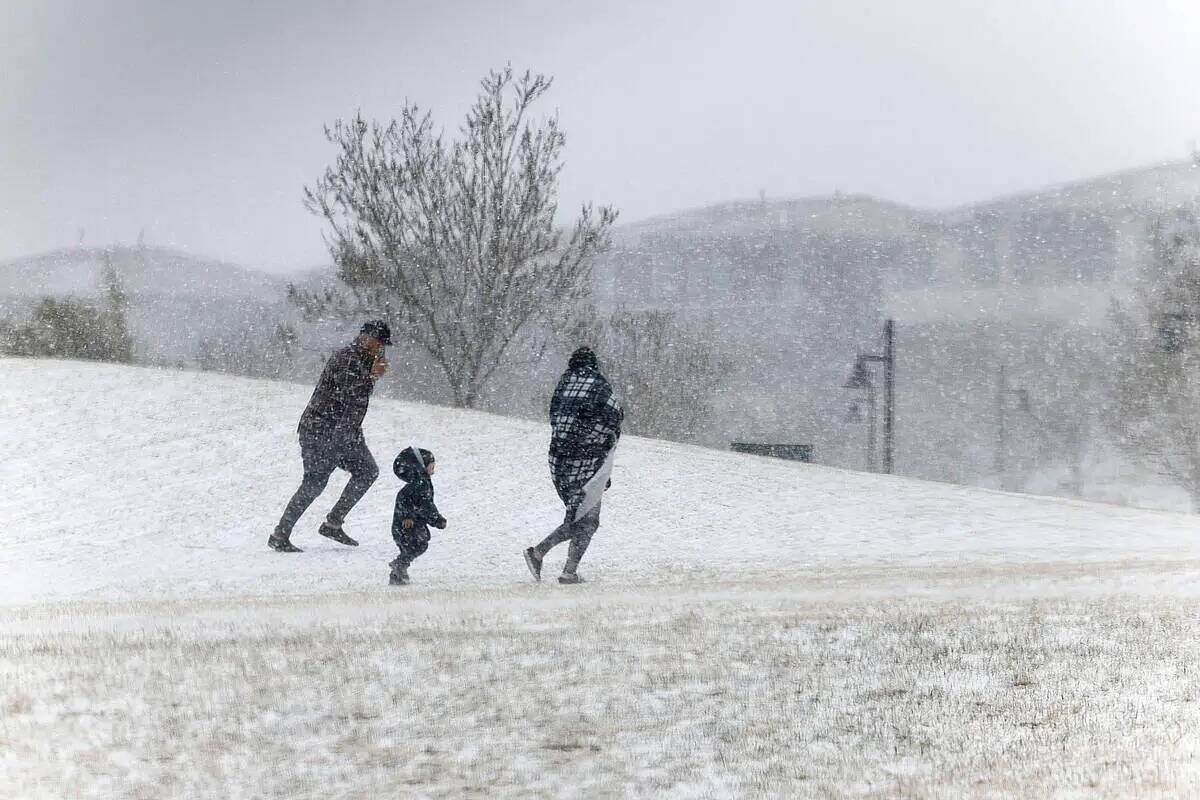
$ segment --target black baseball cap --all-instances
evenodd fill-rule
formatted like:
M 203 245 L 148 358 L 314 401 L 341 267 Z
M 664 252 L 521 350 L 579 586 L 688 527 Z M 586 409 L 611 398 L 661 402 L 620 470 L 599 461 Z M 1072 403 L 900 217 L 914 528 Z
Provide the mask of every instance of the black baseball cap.
M 360 330 L 360 334 L 369 336 L 377 340 L 382 344 L 388 346 L 392 345 L 390 327 L 382 320 L 372 320 L 365 323 Z

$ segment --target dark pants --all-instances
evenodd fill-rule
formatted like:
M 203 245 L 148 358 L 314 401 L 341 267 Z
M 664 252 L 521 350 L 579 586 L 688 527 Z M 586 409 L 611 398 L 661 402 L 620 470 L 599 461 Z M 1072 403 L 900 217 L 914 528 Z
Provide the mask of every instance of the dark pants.
M 349 512 L 363 496 L 379 475 L 379 468 L 362 438 L 346 441 L 313 438 L 301 436 L 300 442 L 304 471 L 302 483 L 289 502 L 275 531 L 277 536 L 288 537 L 298 520 L 325 488 L 334 469 L 338 468 L 348 471 L 352 476 L 327 518 L 327 522 L 335 526 L 340 526 Z
M 573 519 L 573 510 L 568 509 L 563 523 L 559 526 L 533 549 L 543 558 L 554 546 L 566 541 L 570 541 L 567 559 L 564 566 L 564 572 L 569 573 L 575 572 L 599 525 L 600 503 L 578 521 Z
M 406 530 L 401 527 L 399 534 L 393 531 L 393 538 L 400 552 L 396 559 L 391 564 L 395 566 L 407 567 L 418 557 L 426 552 L 430 542 L 431 536 L 427 525 L 419 522 L 414 522 L 413 528 Z

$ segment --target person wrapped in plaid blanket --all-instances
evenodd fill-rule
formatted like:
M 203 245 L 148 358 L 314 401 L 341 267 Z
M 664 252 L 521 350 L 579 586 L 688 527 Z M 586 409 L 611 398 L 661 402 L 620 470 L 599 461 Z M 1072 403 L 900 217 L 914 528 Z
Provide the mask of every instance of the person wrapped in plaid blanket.
M 524 551 L 526 563 L 535 579 L 540 581 L 543 559 L 552 548 L 565 541 L 571 542 L 560 583 L 571 584 L 583 582 L 576 569 L 599 525 L 600 503 L 577 514 L 584 499 L 586 484 L 601 468 L 620 436 L 624 412 L 613 395 L 611 385 L 601 373 L 596 355 L 588 347 L 581 347 L 571 355 L 567 369 L 559 381 L 549 406 L 549 416 L 552 432 L 549 450 L 549 464 L 555 488 L 566 509 L 564 521 L 539 544 Z

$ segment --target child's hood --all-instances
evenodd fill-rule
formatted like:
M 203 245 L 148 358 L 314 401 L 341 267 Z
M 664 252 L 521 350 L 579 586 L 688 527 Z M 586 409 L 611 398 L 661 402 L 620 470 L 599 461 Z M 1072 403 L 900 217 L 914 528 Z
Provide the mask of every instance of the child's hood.
M 435 461 L 432 452 L 423 448 L 407 447 L 398 454 L 393 463 L 393 471 L 400 480 L 409 483 L 423 478 L 428 479 L 428 475 L 426 471 L 426 465 Z

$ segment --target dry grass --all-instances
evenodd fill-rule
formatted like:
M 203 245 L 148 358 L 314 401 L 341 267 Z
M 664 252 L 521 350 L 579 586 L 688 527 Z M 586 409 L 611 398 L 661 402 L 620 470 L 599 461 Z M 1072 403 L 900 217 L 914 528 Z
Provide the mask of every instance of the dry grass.
M 1200 626 L 1197 603 L 1121 596 L 1005 603 L 985 600 L 887 599 L 867 603 L 800 600 L 785 582 L 725 585 L 690 593 L 664 587 L 628 595 L 587 586 L 578 594 L 515 590 L 466 593 L 420 592 L 172 605 L 47 608 L 12 613 L 0 628 L 0 797 L 617 797 L 886 797 L 1184 795 L 1200 792 L 1198 717 Z

